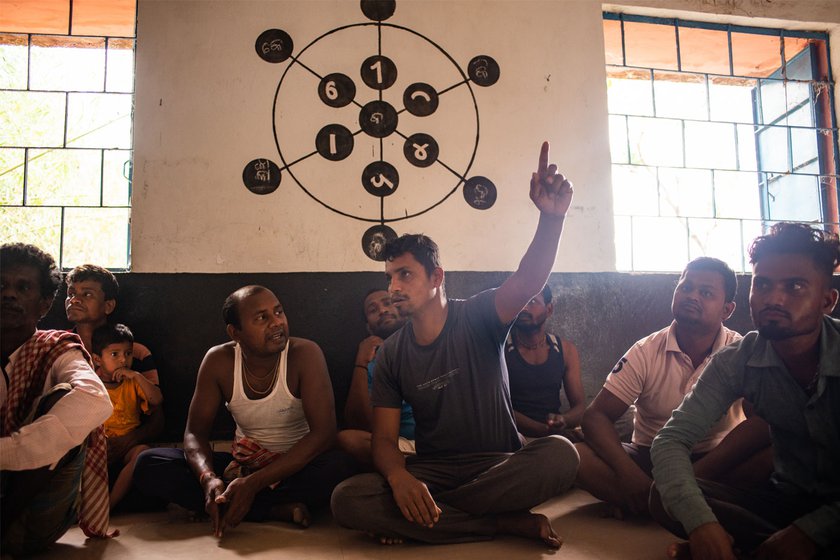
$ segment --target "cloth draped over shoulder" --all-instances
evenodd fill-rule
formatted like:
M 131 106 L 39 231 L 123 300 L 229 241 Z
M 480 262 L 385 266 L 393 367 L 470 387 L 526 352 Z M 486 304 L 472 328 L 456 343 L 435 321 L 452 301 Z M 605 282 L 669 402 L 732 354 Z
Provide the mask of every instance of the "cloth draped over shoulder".
M 19 356 L 14 365 L 14 370 L 9 372 L 9 383 L 7 400 L 0 411 L 0 427 L 3 437 L 9 436 L 20 429 L 30 413 L 36 401 L 42 394 L 47 377 L 54 363 L 61 355 L 70 350 L 79 350 L 90 364 L 90 356 L 83 346 L 80 338 L 74 333 L 57 330 L 39 330 L 19 348 Z M 100 425 L 87 436 L 86 444 L 85 467 L 82 475 L 79 525 L 87 537 L 111 537 L 119 535 L 118 531 L 109 532 L 109 506 L 107 460 L 107 445 L 103 426 Z

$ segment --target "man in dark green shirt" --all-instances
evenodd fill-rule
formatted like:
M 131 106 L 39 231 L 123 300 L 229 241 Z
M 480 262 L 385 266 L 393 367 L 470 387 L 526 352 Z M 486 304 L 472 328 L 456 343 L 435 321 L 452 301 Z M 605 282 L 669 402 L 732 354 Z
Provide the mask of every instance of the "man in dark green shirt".
M 655 486 L 650 509 L 662 524 L 690 541 L 672 546 L 668 552 L 671 557 L 703 559 L 735 559 L 735 549 L 769 559 L 836 557 L 840 549 L 840 320 L 829 317 L 838 301 L 838 291 L 831 288 L 832 274 L 840 262 L 840 242 L 835 235 L 800 224 L 778 223 L 765 235 L 756 239 L 749 250 L 753 271 L 750 299 L 751 316 L 757 330 L 715 355 L 696 385 L 654 440 L 652 454 Z M 734 488 L 695 479 L 689 457 L 691 447 L 735 400 L 742 397 L 753 403 L 756 413 L 769 423 L 774 451 L 774 472 L 766 488 L 758 490 Z

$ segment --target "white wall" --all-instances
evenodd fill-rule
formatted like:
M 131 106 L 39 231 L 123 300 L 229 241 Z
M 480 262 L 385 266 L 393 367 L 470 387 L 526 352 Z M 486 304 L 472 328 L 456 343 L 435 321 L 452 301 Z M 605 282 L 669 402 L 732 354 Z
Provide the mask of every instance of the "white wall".
M 383 270 L 362 252 L 360 239 L 370 223 L 340 216 L 308 197 L 285 170 L 277 192 L 261 196 L 249 192 L 242 183 L 242 169 L 248 161 L 262 156 L 282 165 L 273 136 L 272 109 L 280 78 L 292 62 L 268 65 L 254 51 L 255 37 L 268 28 L 281 28 L 293 36 L 296 54 L 322 34 L 342 26 L 367 22 L 356 1 L 246 0 L 187 1 L 139 0 L 135 129 L 135 166 L 132 220 L 132 269 L 139 272 L 270 272 Z M 404 27 L 435 41 L 463 70 L 474 55 L 488 54 L 500 62 L 501 80 L 489 88 L 472 87 L 479 111 L 480 133 L 475 160 L 468 175 L 487 175 L 499 189 L 494 208 L 481 212 L 468 207 L 459 190 L 438 207 L 414 219 L 388 223 L 398 233 L 425 232 L 439 242 L 447 270 L 513 270 L 533 233 L 537 214 L 526 194 L 541 140 L 552 142 L 552 159 L 575 184 L 576 192 L 555 271 L 602 271 L 614 269 L 613 236 L 601 3 L 593 0 L 534 1 L 468 0 L 437 1 L 398 0 L 396 13 L 385 23 Z M 314 132 L 327 122 L 342 121 L 353 130 L 358 109 L 328 110 L 315 96 L 317 81 L 298 65 L 290 69 L 278 94 L 280 141 L 284 153 L 305 155 L 314 149 Z M 362 132 L 351 157 L 341 163 L 329 162 L 316 155 L 290 167 L 317 196 L 357 216 L 379 216 L 378 199 L 362 191 L 358 177 L 375 147 Z M 838 23 L 839 1 L 679 0 L 627 0 L 628 11 L 670 7 L 680 11 L 733 13 L 783 19 Z M 474 145 L 475 117 L 466 87 L 460 86 L 447 95 L 438 113 L 419 122 L 401 114 L 399 131 L 429 130 L 442 143 L 441 158 L 462 174 Z M 401 108 L 401 90 L 414 80 L 440 84 L 451 82 L 455 65 L 410 32 L 385 27 L 382 52 L 397 62 L 399 81 L 385 95 Z M 406 165 L 401 153 L 402 138 L 392 134 L 384 140 L 387 159 L 401 172 L 401 188 L 384 202 L 387 217 L 424 208 L 454 187 L 458 179 L 438 165 L 423 170 Z M 357 76 L 362 60 L 375 52 L 374 26 L 358 26 L 328 35 L 299 57 L 321 75 L 335 70 L 352 76 L 363 102 L 374 96 Z

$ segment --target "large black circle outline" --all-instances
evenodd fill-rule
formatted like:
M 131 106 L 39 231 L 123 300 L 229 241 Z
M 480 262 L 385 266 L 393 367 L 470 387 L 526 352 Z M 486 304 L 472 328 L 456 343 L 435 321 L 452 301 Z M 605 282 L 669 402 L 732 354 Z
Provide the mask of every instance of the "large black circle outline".
M 474 92 L 470 84 L 470 79 L 453 58 L 441 47 L 433 41 L 420 33 L 399 25 L 381 22 L 366 22 L 341 26 L 326 32 L 312 41 L 297 54 L 290 56 L 291 61 L 282 75 L 275 92 L 272 110 L 272 128 L 277 150 L 283 164 L 281 171 L 286 170 L 304 192 L 312 199 L 326 208 L 340 215 L 365 222 L 379 223 L 396 222 L 416 217 L 430 211 L 443 203 L 454 194 L 466 179 L 474 162 L 477 151 L 480 129 L 478 107 Z M 476 130 L 475 141 L 472 154 L 463 175 L 452 189 L 440 200 L 426 208 L 417 212 L 394 218 L 384 218 L 384 203 L 380 206 L 382 209 L 380 218 L 369 218 L 354 215 L 335 208 L 315 197 L 296 177 L 284 157 L 281 149 L 277 132 L 277 121 L 276 117 L 279 92 L 286 75 L 306 50 L 322 39 L 334 33 L 355 27 L 368 27 L 366 26 L 390 27 L 411 33 L 428 42 L 442 53 L 456 68 L 464 80 L 472 99 L 476 118 Z M 397 131 L 398 135 L 404 136 Z

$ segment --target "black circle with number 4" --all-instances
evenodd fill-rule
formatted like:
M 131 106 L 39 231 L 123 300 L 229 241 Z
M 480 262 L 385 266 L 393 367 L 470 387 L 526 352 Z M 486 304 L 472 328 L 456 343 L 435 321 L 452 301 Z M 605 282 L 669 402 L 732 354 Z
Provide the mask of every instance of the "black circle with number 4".
M 399 184 L 399 174 L 396 168 L 388 162 L 382 161 L 378 161 L 368 164 L 363 170 L 361 179 L 362 185 L 369 194 L 379 197 L 384 197 L 393 193 L 397 188 Z
M 344 126 L 337 124 L 329 124 L 320 129 L 316 137 L 316 149 L 321 156 L 331 161 L 339 161 L 344 159 L 349 156 L 352 151 L 354 144 L 354 139 L 352 133 Z
M 413 165 L 420 167 L 427 167 L 436 162 L 439 154 L 439 146 L 433 137 L 424 133 L 417 133 L 412 135 L 405 141 L 403 149 L 406 159 Z
M 333 73 L 322 78 L 318 86 L 318 94 L 321 100 L 327 105 L 331 107 L 338 108 L 343 107 L 351 103 L 355 97 L 356 91 L 355 83 L 349 76 L 339 73 Z
M 397 68 L 393 61 L 387 57 L 380 55 L 375 55 L 365 59 L 360 68 L 360 72 L 363 82 L 372 89 L 379 90 L 383 90 L 392 86 L 397 78 Z
M 255 48 L 258 55 L 264 60 L 271 63 L 279 63 L 285 61 L 291 56 L 294 47 L 292 38 L 285 31 L 278 29 L 269 29 L 260 34 L 255 43 Z

